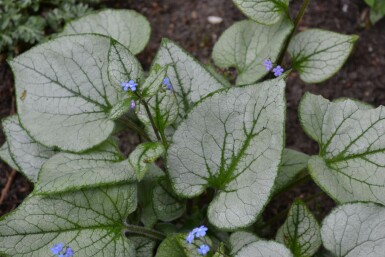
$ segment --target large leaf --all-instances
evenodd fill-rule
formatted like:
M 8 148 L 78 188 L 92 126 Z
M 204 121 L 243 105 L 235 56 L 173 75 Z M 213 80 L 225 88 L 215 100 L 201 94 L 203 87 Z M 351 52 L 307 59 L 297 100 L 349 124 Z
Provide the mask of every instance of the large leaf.
M 275 79 L 258 84 L 242 87 L 222 90 L 201 101 L 189 114 L 186 120 L 181 123 L 174 135 L 173 142 L 169 148 L 167 161 L 169 173 L 175 192 L 181 196 L 190 198 L 199 195 L 208 187 L 213 187 L 217 189 L 217 194 L 208 209 L 208 218 L 211 223 L 220 228 L 230 230 L 247 226 L 254 222 L 268 200 L 277 172 L 283 148 L 285 106 L 284 99 L 284 90 L 285 84 L 282 79 Z
M 308 166 L 311 177 L 337 202 L 347 202 L 360 200 L 376 202 L 385 204 L 385 167 L 385 108 L 381 106 L 376 109 L 371 109 L 355 101 L 347 100 L 335 102 L 330 102 L 320 96 L 316 96 L 308 93 L 302 99 L 299 110 L 301 123 L 308 135 L 320 144 L 320 156 L 313 156 L 309 161 Z
M 298 200 L 293 203 L 290 209 L 287 219 L 280 229 L 278 230 L 276 238 L 277 241 L 286 245 L 291 251 L 295 257 L 310 257 L 314 255 L 322 244 L 320 230 L 318 222 L 310 211 L 302 201 Z
M 207 236 L 204 238 L 196 238 L 192 244 L 188 244 L 185 239 L 188 234 L 178 234 L 172 235 L 167 237 L 159 246 L 157 252 L 156 257 L 199 257 L 203 256 L 199 254 L 198 251 L 199 245 L 206 244 L 210 245 L 211 241 Z
M 128 161 L 132 168 L 136 173 L 138 181 L 142 180 L 149 168 L 150 164 L 151 164 L 157 160 L 164 152 L 165 151 L 164 147 L 161 143 L 155 142 L 146 142 L 137 146 L 134 151 L 130 154 Z
M 336 257 L 375 257 L 384 256 L 385 248 L 385 207 L 367 203 L 355 203 L 353 204 L 347 204 L 337 207 L 323 222 L 321 230 L 322 240 L 325 248 L 332 252 Z
M 9 256 L 15 256 L 48 257 L 52 256 L 50 249 L 54 244 L 61 243 L 67 244 L 74 250 L 75 256 L 105 257 L 116 256 L 135 256 L 135 249 L 133 244 L 123 236 L 123 222 L 128 214 L 134 211 L 136 207 L 136 185 L 122 185 L 117 187 L 87 190 L 47 197 L 33 195 L 26 199 L 18 209 L 0 220 L 0 253 Z
M 133 54 L 137 54 L 142 51 L 149 41 L 151 30 L 150 24 L 144 16 L 132 10 L 105 10 L 97 13 L 91 14 L 71 22 L 67 24 L 62 34 L 65 35 L 73 34 L 92 33 L 100 34 L 111 37 L 127 47 Z
M 254 83 L 268 73 L 263 65 L 264 60 L 269 59 L 275 63 L 286 40 L 293 28 L 291 21 L 287 19 L 282 19 L 281 21 L 271 26 L 262 25 L 249 20 L 246 20 L 235 23 L 223 33 L 214 47 L 212 56 L 216 65 L 222 68 L 236 67 L 238 72 L 237 85 Z
M 333 76 L 340 69 L 347 59 L 353 48 L 355 42 L 359 37 L 355 35 L 345 35 L 318 29 L 310 29 L 296 35 L 289 44 L 288 51 L 292 58 L 293 67 L 299 71 L 302 80 L 308 83 L 319 83 Z
M 136 175 L 134 171 L 130 166 L 126 160 L 124 160 L 116 144 L 115 140 L 110 140 L 95 149 L 90 150 L 83 154 L 59 153 L 48 160 L 43 166 L 39 175 L 39 179 L 36 188 L 37 193 L 42 194 L 47 194 L 58 193 L 68 191 L 72 191 L 85 188 L 90 188 L 121 183 L 136 181 Z
M 309 156 L 301 152 L 296 151 L 291 149 L 284 149 L 282 156 L 282 162 L 278 172 L 278 175 L 275 182 L 274 189 L 274 193 L 277 193 L 289 186 L 298 175 L 302 171 L 307 167 L 308 159 L 309 161 Z
M 31 182 L 36 182 L 40 170 L 42 166 L 49 158 L 55 154 L 55 151 L 40 144 L 33 139 L 28 134 L 20 124 L 17 115 L 14 115 L 3 120 L 2 124 L 6 135 L 9 148 L 9 152 L 13 160 L 18 168 L 17 170 L 21 171 Z
M 269 241 L 259 240 L 259 241 L 251 243 L 245 246 L 240 250 L 238 252 L 234 257 L 252 257 L 250 256 L 257 257 L 291 257 L 293 256 L 289 250 L 283 245 L 273 241 Z
M 288 7 L 289 3 L 289 0 L 233 0 L 234 4 L 249 18 L 257 22 L 262 24 L 271 25 L 278 22 L 283 15 L 283 14 L 287 12 Z
M 16 164 L 13 160 L 9 151 L 9 146 L 7 140 L 0 148 L 0 158 L 9 165 L 12 169 L 17 170 L 19 169 Z
M 168 66 L 167 75 L 173 87 L 173 90 L 177 98 L 179 109 L 179 118 L 178 122 L 185 118 L 186 113 L 188 112 L 195 103 L 208 94 L 217 90 L 223 88 L 217 77 L 213 75 L 203 67 L 191 56 L 176 44 L 169 40 L 163 39 L 160 47 L 154 62 L 155 66 L 157 64 L 161 66 Z
M 20 121 L 31 136 L 41 143 L 50 147 L 55 146 L 65 150 L 76 151 L 83 151 L 101 143 L 109 137 L 114 128 L 114 122 L 109 119 L 109 110 L 123 97 L 123 90 L 118 90 L 108 82 L 107 69 L 107 59 L 111 43 L 118 44 L 106 37 L 95 35 L 76 35 L 72 36 L 61 37 L 38 46 L 19 56 L 10 62 L 15 75 L 15 81 L 17 93 L 17 102 Z M 137 72 L 129 77 L 135 80 L 141 77 L 140 67 Z M 139 65 L 132 55 L 131 62 Z

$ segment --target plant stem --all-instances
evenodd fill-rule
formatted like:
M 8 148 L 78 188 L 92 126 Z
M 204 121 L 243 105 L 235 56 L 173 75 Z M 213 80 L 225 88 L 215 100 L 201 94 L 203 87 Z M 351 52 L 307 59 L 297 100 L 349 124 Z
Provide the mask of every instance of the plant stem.
M 130 234 L 144 236 L 148 238 L 156 240 L 161 241 L 165 239 L 166 235 L 158 231 L 140 226 L 137 226 L 129 224 L 126 221 L 124 224 L 126 228 L 126 232 L 127 232 Z
M 310 2 L 310 0 L 304 0 L 300 10 L 299 11 L 295 19 L 294 23 L 294 27 L 288 39 L 286 40 L 285 45 L 278 59 L 277 64 L 280 64 L 282 67 L 282 64 L 285 54 L 286 53 L 290 42 L 294 35 L 294 34 L 296 31 L 300 22 L 301 22 L 302 18 L 303 17 Z

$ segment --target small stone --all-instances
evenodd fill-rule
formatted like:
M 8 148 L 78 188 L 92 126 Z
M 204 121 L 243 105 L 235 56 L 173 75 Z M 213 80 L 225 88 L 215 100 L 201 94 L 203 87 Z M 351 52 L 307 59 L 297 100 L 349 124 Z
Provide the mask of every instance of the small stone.
M 221 17 L 217 16 L 208 16 L 207 19 L 209 23 L 214 24 L 219 24 L 223 22 L 223 19 Z

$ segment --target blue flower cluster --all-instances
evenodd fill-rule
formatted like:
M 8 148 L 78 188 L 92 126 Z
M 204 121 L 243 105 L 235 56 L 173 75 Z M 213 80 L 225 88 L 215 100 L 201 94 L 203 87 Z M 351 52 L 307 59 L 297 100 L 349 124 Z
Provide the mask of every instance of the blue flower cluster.
M 284 69 L 279 65 L 278 65 L 272 70 L 275 76 L 278 77 L 282 75 L 284 71 Z M 273 68 L 273 62 L 272 64 L 271 60 L 267 59 L 268 60 L 264 60 L 263 64 L 268 72 L 269 71 Z
M 164 78 L 164 79 L 162 83 L 162 85 L 165 85 L 170 92 L 171 93 L 173 92 L 173 88 L 169 78 L 168 77 Z
M 192 244 L 195 238 L 200 238 L 205 236 L 208 229 L 208 228 L 204 226 L 200 226 L 200 227 L 195 228 L 190 232 L 186 238 L 186 242 L 189 244 Z M 202 244 L 198 249 L 198 253 L 202 255 L 206 255 L 210 250 L 210 247 L 206 244 Z
M 64 246 L 64 244 L 62 243 L 57 243 L 59 244 L 55 244 L 54 247 L 51 248 L 51 252 L 56 256 L 57 255 L 59 257 L 70 257 L 74 255 L 72 248 L 68 246 Z
M 136 87 L 139 85 L 133 80 L 131 80 L 127 82 L 122 82 L 121 84 L 123 88 L 124 91 L 127 91 L 129 88 L 132 92 L 136 91 Z

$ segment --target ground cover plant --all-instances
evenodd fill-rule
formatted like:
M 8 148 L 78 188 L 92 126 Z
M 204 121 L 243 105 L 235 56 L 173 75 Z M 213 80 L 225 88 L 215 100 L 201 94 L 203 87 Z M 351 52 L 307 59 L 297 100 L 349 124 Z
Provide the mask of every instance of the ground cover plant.
M 239 75 L 234 86 L 218 75 L 204 68 L 172 41 L 164 40 L 149 72 L 145 75 L 133 54 L 140 52 L 148 40 L 149 26 L 143 17 L 132 11 L 104 11 L 70 24 L 61 37 L 34 48 L 10 62 L 15 74 L 18 106 L 18 114 L 2 121 L 8 142 L 2 148 L 2 158 L 35 183 L 35 191 L 18 209 L 0 221 L 0 249 L 5 255 L 48 256 L 63 254 L 69 256 L 153 256 L 196 256 L 313 256 L 322 243 L 336 256 L 378 256 L 381 252 L 381 207 L 370 203 L 342 204 L 325 219 L 321 231 L 318 223 L 302 201 L 296 201 L 291 208 L 287 220 L 277 234 L 275 242 L 257 237 L 260 213 L 273 195 L 282 192 L 293 183 L 304 168 L 308 167 L 310 175 L 338 203 L 362 201 L 382 204 L 380 175 L 381 169 L 382 108 L 375 109 L 360 102 L 343 99 L 332 102 L 318 96 L 307 94 L 302 101 L 299 115 L 304 128 L 310 137 L 320 144 L 320 155 L 310 157 L 292 150 L 284 149 L 285 81 L 290 66 L 282 62 L 283 53 L 287 50 L 292 58 L 291 67 L 299 72 L 305 82 L 318 82 L 328 78 L 340 68 L 350 53 L 356 38 L 326 31 L 310 29 L 295 35 L 294 31 L 307 6 L 307 0 L 293 24 L 288 20 L 286 3 L 259 6 L 259 2 L 254 6 L 246 1 L 234 1 L 254 21 L 238 22 L 223 34 L 213 51 L 213 60 L 221 68 L 236 67 Z M 139 132 L 145 140 L 125 160 L 111 135 L 128 127 Z M 163 170 L 151 164 L 160 157 L 164 160 Z M 101 16 L 110 21 L 113 27 L 103 27 Z M 263 16 L 258 12 L 263 6 L 266 12 Z M 377 240 L 376 248 L 370 244 Z

